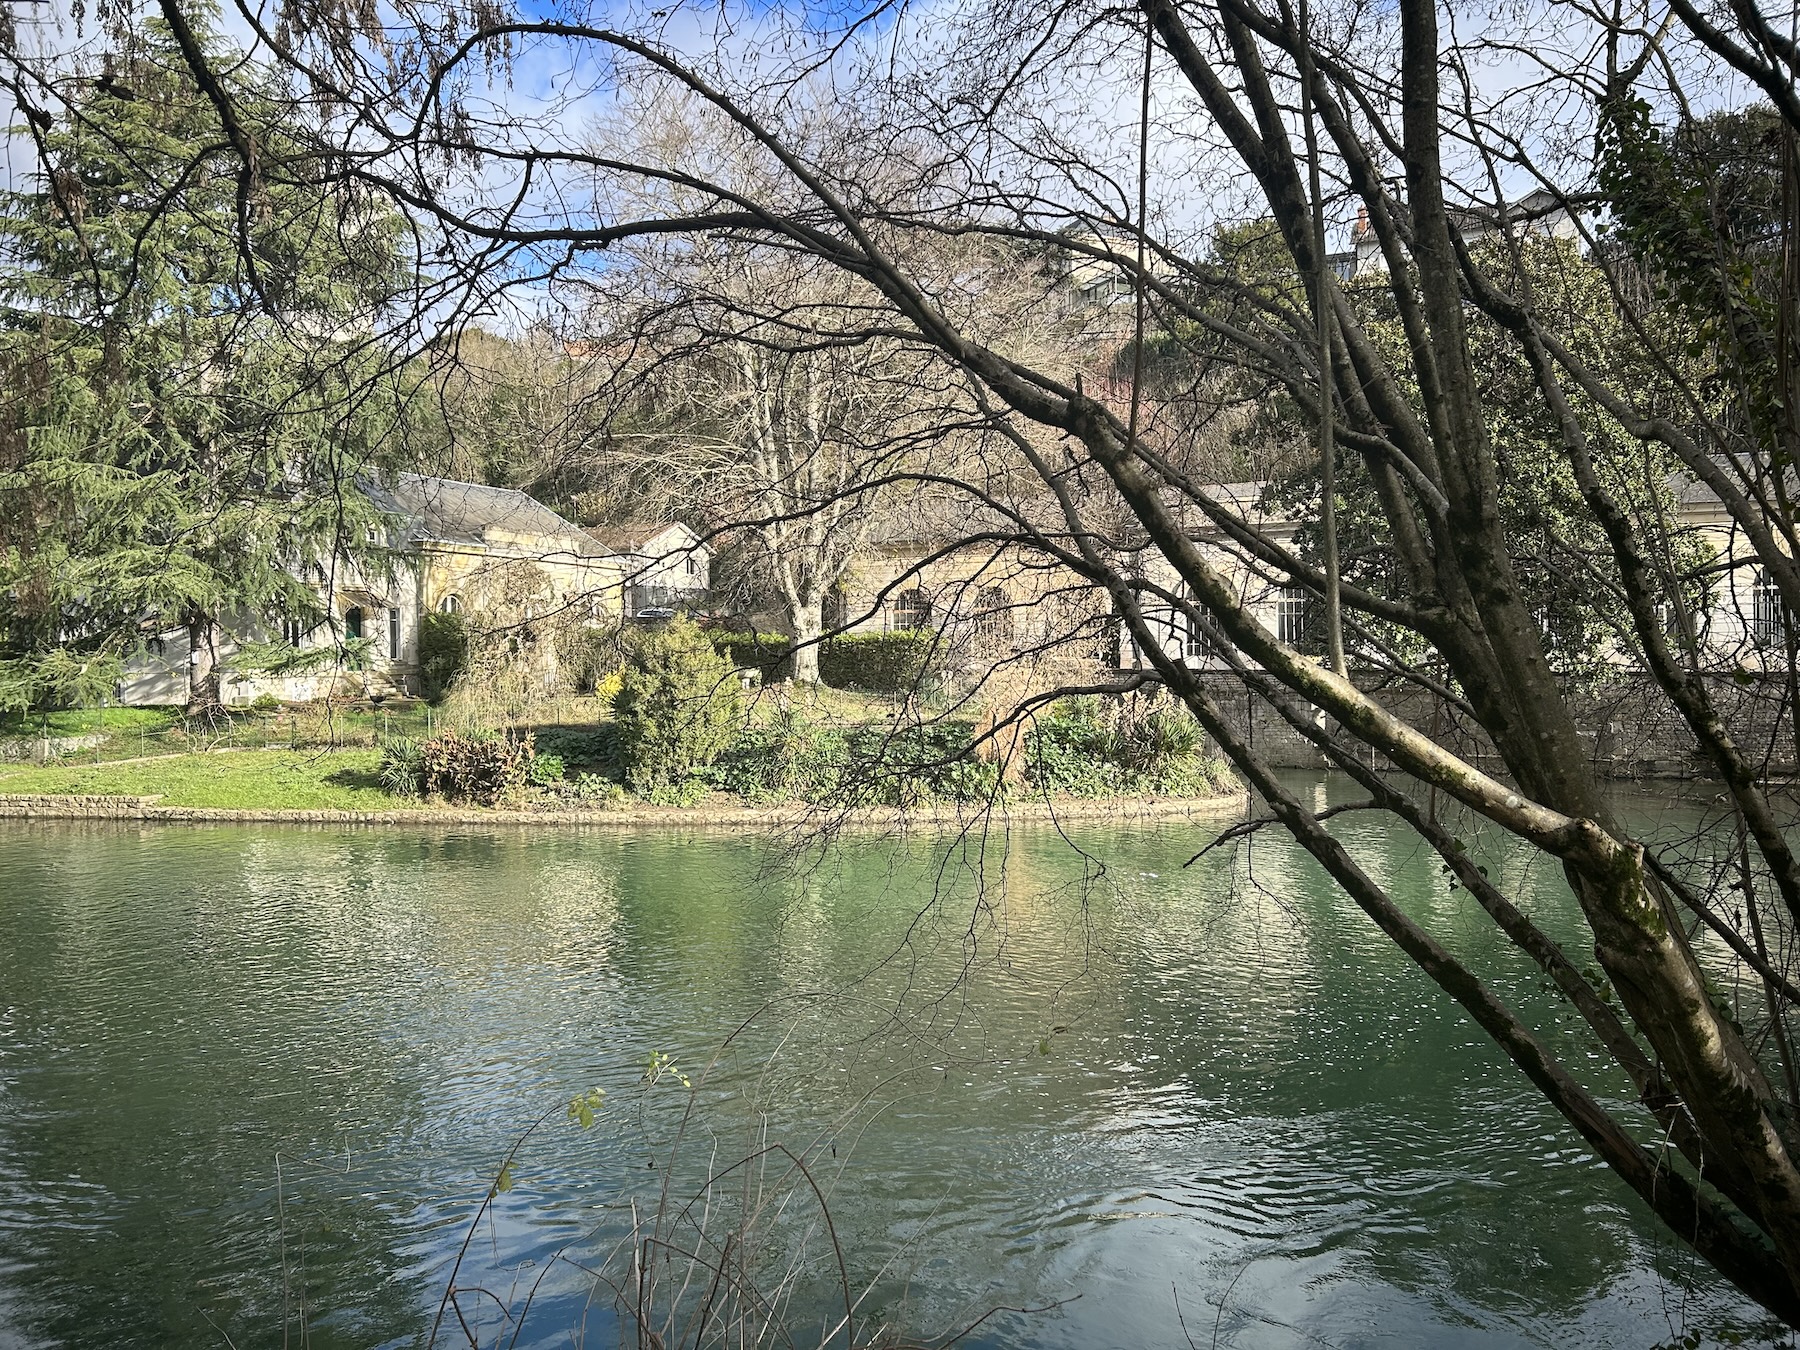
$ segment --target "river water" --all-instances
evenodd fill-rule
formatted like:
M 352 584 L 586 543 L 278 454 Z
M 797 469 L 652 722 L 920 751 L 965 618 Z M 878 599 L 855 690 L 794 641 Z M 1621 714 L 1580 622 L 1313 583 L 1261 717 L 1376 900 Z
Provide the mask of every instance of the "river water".
M 438 1345 L 615 1346 L 621 1327 L 606 1279 L 629 1273 L 632 1231 L 702 1252 L 739 1227 L 748 1278 L 808 1346 L 852 1298 L 859 1340 L 885 1324 L 923 1341 L 985 1319 L 961 1345 L 1008 1347 L 1618 1346 L 1779 1341 L 1750 1307 L 1663 1233 L 1460 1013 L 1274 833 L 1182 866 L 1212 831 L 1184 822 L 856 842 L 796 868 L 767 840 L 704 832 L 511 832 L 18 825 L 0 830 L 0 1347 L 410 1346 L 428 1339 L 454 1258 L 509 1148 L 519 1151 L 465 1254 Z M 1415 914 L 1479 966 L 1584 1073 L 1601 1073 L 1583 1032 L 1428 858 L 1377 820 L 1352 814 L 1333 826 Z M 1559 936 L 1575 934 L 1571 903 L 1557 876 L 1496 853 L 1505 887 Z M 841 1275 L 810 1190 L 775 1151 L 736 1171 L 674 1223 L 702 1176 L 778 1143 L 807 1158 L 844 1256 Z M 589 1129 L 563 1108 L 591 1086 L 607 1092 Z

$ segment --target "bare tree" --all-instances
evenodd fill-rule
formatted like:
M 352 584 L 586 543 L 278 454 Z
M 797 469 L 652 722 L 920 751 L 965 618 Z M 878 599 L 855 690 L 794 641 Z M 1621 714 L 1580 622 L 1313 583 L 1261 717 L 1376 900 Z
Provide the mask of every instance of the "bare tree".
M 807 257 L 709 241 L 672 259 L 639 254 L 628 283 L 657 297 L 622 305 L 616 283 L 590 312 L 607 322 L 592 343 L 598 352 L 624 354 L 605 378 L 624 406 L 606 446 L 600 472 L 629 475 L 661 514 L 686 514 L 709 529 L 749 541 L 753 566 L 774 592 L 791 637 L 794 679 L 817 683 L 826 602 L 859 557 L 877 520 L 905 509 L 894 482 L 945 456 L 959 413 L 954 387 L 944 389 L 943 363 L 877 334 L 884 315 L 877 295 Z

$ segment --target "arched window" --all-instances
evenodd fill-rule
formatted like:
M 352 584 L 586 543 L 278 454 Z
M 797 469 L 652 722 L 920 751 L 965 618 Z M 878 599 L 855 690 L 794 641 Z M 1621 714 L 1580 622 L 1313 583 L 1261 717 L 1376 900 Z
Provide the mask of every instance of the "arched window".
M 353 607 L 346 612 L 344 622 L 346 639 L 360 639 L 364 638 L 365 614 L 361 607 Z
M 932 605 L 929 598 L 922 589 L 914 588 L 896 596 L 892 607 L 893 626 L 895 630 L 925 629 L 932 624 Z
M 441 613 L 454 614 L 461 612 L 463 606 L 460 597 L 455 594 L 447 594 L 440 600 L 438 608 Z

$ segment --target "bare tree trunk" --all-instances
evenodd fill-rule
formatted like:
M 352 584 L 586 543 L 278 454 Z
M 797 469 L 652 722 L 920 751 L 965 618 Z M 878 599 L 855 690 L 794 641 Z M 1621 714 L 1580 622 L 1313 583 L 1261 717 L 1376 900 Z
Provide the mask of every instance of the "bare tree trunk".
M 820 682 L 819 663 L 819 644 L 823 631 L 822 600 L 803 597 L 790 602 L 788 617 L 793 636 L 791 664 L 793 678 L 796 682 L 815 684 Z
M 223 708 L 221 685 L 222 672 L 219 660 L 218 648 L 221 632 L 216 620 L 209 614 L 194 613 L 187 618 L 187 630 L 189 645 L 189 686 L 186 712 L 189 717 L 209 717 Z

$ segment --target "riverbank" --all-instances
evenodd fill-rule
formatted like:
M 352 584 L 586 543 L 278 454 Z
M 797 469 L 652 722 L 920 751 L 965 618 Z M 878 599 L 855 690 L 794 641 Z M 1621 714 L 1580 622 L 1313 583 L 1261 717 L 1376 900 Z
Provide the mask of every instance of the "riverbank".
M 1160 819 L 1194 816 L 1213 818 L 1241 810 L 1244 797 L 1236 792 L 1204 798 L 1022 799 L 837 810 L 823 806 L 760 807 L 735 805 L 658 806 L 641 802 L 601 809 L 510 809 L 437 806 L 373 809 L 248 807 L 242 808 L 197 807 L 166 804 L 159 796 L 0 794 L 0 820 L 106 820 L 167 823 L 249 823 L 367 825 L 607 826 L 634 827 L 782 828 L 811 823 L 837 825 L 920 825 L 959 824 L 987 815 L 1007 822 Z
M 166 807 L 237 809 L 380 810 L 396 805 L 396 799 L 381 788 L 377 775 L 380 757 L 379 750 L 225 749 L 82 764 L 0 765 L 0 794 L 48 798 L 156 798 Z
M 382 790 L 377 777 L 379 751 L 225 750 L 90 765 L 0 766 L 0 819 L 122 820 L 138 822 L 550 826 L 573 825 L 781 828 L 812 821 L 855 823 L 958 823 L 989 809 L 987 799 L 847 811 L 801 803 L 751 805 L 723 792 L 689 806 L 658 805 L 629 798 L 588 805 L 548 796 L 510 808 L 407 801 Z M 1134 796 L 1087 798 L 1034 795 L 1023 789 L 991 805 L 995 815 L 1014 820 L 1144 818 L 1199 814 L 1212 816 L 1241 807 L 1241 793 L 1193 798 Z

